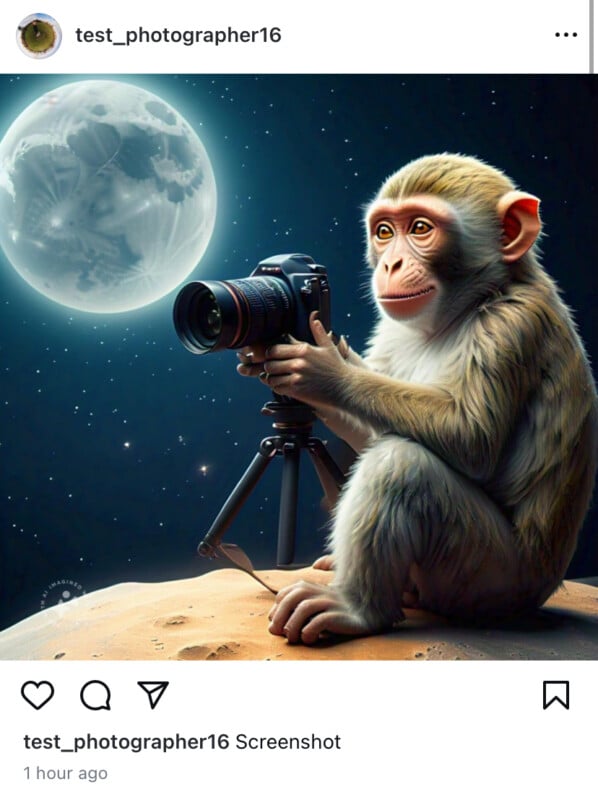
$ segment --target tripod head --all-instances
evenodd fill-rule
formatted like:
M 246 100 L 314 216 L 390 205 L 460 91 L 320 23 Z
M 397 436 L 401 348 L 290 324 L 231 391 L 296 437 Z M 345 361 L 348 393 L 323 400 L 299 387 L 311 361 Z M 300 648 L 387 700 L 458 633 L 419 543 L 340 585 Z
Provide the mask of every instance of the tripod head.
M 310 432 L 316 419 L 316 415 L 311 407 L 300 401 L 272 392 L 274 400 L 265 403 L 261 410 L 262 414 L 273 418 L 272 427 L 281 432 L 288 431 L 291 429 L 302 429 L 309 428 Z

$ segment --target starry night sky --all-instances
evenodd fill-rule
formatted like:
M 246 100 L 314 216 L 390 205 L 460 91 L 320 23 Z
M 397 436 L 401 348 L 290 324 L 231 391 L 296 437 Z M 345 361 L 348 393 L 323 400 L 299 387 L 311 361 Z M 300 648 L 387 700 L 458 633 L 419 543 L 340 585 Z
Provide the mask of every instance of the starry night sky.
M 27 285 L 0 254 L 1 438 L 0 628 L 39 610 L 44 593 L 54 582 L 67 581 L 87 592 L 117 582 L 174 579 L 199 574 L 213 565 L 197 557 L 194 549 L 271 425 L 259 412 L 269 395 L 259 382 L 238 377 L 234 352 L 194 356 L 182 347 L 171 324 L 175 292 L 140 311 L 114 315 L 89 315 L 52 303 Z M 596 205 L 598 174 L 596 154 L 598 102 L 595 80 L 587 76 L 555 77 L 278 76 L 274 77 L 127 76 L 122 79 L 145 88 L 172 104 L 198 132 L 212 160 L 219 194 L 216 229 L 203 260 L 191 279 L 244 278 L 265 257 L 284 252 L 305 252 L 329 268 L 335 330 L 348 334 L 353 348 L 362 350 L 373 316 L 367 296 L 361 209 L 387 175 L 412 158 L 444 150 L 476 155 L 504 170 L 523 188 L 542 198 L 544 265 L 558 282 L 575 316 L 593 362 L 598 360 Z M 259 567 L 275 563 L 280 465 L 276 460 L 226 537 L 243 547 Z M 326 527 L 319 488 L 306 457 L 302 474 L 297 560 L 306 562 L 321 553 Z M 38 95 L 83 76 L 0 76 L 0 135 Z M 570 576 L 598 575 L 595 508 L 588 518 Z

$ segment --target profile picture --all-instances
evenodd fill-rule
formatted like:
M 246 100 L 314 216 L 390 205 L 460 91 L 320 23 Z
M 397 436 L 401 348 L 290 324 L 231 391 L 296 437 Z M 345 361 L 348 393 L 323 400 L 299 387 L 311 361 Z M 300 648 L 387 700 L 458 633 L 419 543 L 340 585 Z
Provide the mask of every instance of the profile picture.
M 46 58 L 54 54 L 60 46 L 62 37 L 61 29 L 55 19 L 46 14 L 40 13 L 30 15 L 21 21 L 17 30 L 17 43 L 22 52 L 30 57 L 39 59 Z

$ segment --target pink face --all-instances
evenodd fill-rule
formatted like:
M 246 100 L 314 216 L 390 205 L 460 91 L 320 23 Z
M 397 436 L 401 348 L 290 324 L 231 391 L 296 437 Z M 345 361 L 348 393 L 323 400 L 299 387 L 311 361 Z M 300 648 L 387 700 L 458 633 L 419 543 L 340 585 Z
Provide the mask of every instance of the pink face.
M 401 201 L 383 200 L 377 201 L 370 210 L 367 219 L 370 243 L 376 263 L 373 281 L 374 290 L 379 304 L 388 315 L 398 320 L 409 319 L 416 316 L 429 306 L 437 302 L 441 289 L 438 279 L 434 276 L 430 266 L 444 250 L 449 240 L 448 226 L 454 219 L 454 213 L 450 206 L 439 198 L 429 195 L 417 195 Z

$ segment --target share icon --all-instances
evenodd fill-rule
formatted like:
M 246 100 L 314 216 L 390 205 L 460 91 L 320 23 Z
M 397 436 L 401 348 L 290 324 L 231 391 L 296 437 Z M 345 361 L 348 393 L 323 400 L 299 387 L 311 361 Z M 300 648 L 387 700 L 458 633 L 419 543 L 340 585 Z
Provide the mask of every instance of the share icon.
M 159 682 L 157 681 L 152 682 L 148 681 L 143 682 L 139 680 L 137 683 L 143 691 L 147 694 L 151 709 L 154 709 L 162 697 L 169 684 L 168 681 Z

